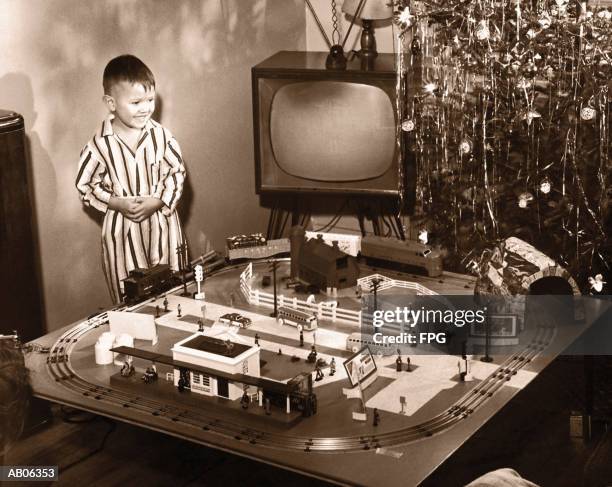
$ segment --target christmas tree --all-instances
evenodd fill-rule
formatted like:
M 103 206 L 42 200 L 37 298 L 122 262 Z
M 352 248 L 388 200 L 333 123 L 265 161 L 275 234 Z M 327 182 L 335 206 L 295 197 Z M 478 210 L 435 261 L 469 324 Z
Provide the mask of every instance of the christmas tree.
M 612 12 L 565 0 L 524 2 L 503 0 L 418 2 L 395 1 L 398 48 L 398 118 L 402 124 L 399 133 L 404 153 L 413 155 L 417 171 L 416 216 L 437 243 L 448 250 L 447 262 L 455 268 L 466 268 L 476 260 L 484 248 L 512 235 L 527 241 L 568 269 L 585 292 L 590 278 L 601 273 L 608 281 L 612 251 L 609 235 L 612 225 L 610 139 L 610 90 L 612 82 Z

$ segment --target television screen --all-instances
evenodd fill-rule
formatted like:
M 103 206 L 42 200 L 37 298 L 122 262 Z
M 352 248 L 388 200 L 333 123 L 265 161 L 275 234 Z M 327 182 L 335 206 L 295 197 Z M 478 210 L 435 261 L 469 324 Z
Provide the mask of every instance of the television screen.
M 333 81 L 303 82 L 282 86 L 276 92 L 272 101 L 270 117 L 270 130 L 271 148 L 275 162 L 281 170 L 295 177 L 320 181 L 335 181 L 340 182 L 365 180 L 380 177 L 392 167 L 395 150 L 395 121 L 393 108 L 386 93 L 380 87 L 364 84 Z
M 363 71 L 357 67 L 343 71 L 331 71 L 324 68 L 326 53 L 298 53 L 282 52 L 253 68 L 253 89 L 257 193 L 270 191 L 291 192 L 366 193 L 396 195 L 398 190 L 399 151 L 396 142 L 396 123 L 394 103 L 395 89 L 395 73 L 389 66 L 389 60 L 382 61 L 380 70 Z

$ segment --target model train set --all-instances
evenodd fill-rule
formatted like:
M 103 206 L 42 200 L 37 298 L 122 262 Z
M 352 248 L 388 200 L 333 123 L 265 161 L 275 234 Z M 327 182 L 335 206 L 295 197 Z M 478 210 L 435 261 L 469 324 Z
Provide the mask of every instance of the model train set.
M 160 419 L 244 443 L 276 449 L 310 452 L 353 452 L 403 445 L 441 433 L 467 419 L 546 348 L 555 335 L 555 327 L 545 326 L 539 327 L 532 339 L 521 351 L 511 354 L 504 362 L 490 365 L 482 379 L 475 382 L 474 387 L 460 393 L 457 399 L 450 405 L 426 420 L 388 431 L 358 436 L 320 436 L 316 435 L 300 436 L 272 427 L 261 429 L 251 426 L 246 431 L 236 415 L 220 419 L 218 410 L 201 407 L 195 408 L 186 403 L 161 399 L 158 394 L 148 395 L 143 393 L 143 388 L 130 394 L 129 387 L 118 389 L 94 383 L 79 370 L 72 353 L 81 347 L 81 340 L 91 333 L 100 333 L 100 329 L 105 327 L 108 317 L 102 313 L 65 332 L 51 348 L 47 367 L 54 380 L 65 388 L 78 394 L 123 409 L 128 404 L 132 411 L 155 416 Z M 283 408 L 287 404 L 307 417 L 316 412 L 322 415 L 320 402 L 312 389 L 312 374 L 302 372 L 287 383 L 287 387 L 293 391 L 287 398 L 280 389 L 265 394 L 274 408 Z M 141 365 L 151 362 L 162 368 L 167 358 L 155 353 L 138 352 L 131 348 L 133 357 L 142 359 Z M 175 360 L 171 367 L 181 366 L 187 370 L 191 368 Z M 170 301 L 176 308 L 178 302 L 185 303 L 187 298 Z M 149 300 L 144 306 L 150 306 L 157 300 Z M 192 365 L 191 371 L 203 370 Z
M 387 451 L 416 455 L 418 442 L 427 441 L 449 454 L 457 445 L 447 431 L 477 430 L 493 411 L 533 379 L 535 370 L 552 359 L 546 354 L 560 334 L 558 324 L 544 318 L 539 325 L 520 333 L 517 346 L 497 349 L 492 363 L 475 360 L 464 350 L 461 356 L 421 343 L 417 349 L 393 350 L 386 346 L 383 354 L 360 330 L 357 320 L 362 305 L 355 286 L 337 290 L 335 305 L 328 294 L 322 303 L 292 287 L 283 286 L 276 317 L 269 314 L 274 302 L 260 285 L 274 263 L 276 281 L 290 283 L 294 263 L 288 259 L 266 259 L 254 262 L 218 265 L 219 256 L 213 254 L 202 260 L 217 267 L 206 272 L 205 300 L 195 298 L 196 282 L 181 283 L 182 273 L 169 273 L 177 286 L 157 294 L 156 286 L 169 284 L 167 267 L 134 275 L 137 299 L 64 329 L 51 346 L 45 366 L 54 389 L 61 390 L 61 401 L 114 417 L 129 416 L 129 421 L 258 458 L 282 458 L 278 464 L 296 468 L 314 456 L 316 465 L 323 461 L 319 454 L 347 453 L 369 455 Z M 436 277 L 410 275 L 418 282 L 412 286 L 399 279 L 396 271 L 390 279 L 360 263 L 361 293 L 370 295 L 373 291 L 365 282 L 380 280 L 379 295 L 403 293 L 408 297 L 419 293 L 434 296 L 439 293 L 472 295 L 475 279 L 446 273 Z M 97 362 L 103 335 L 109 335 L 110 316 L 118 313 L 157 330 L 144 338 L 117 336 L 102 354 L 111 354 L 107 362 Z M 332 245 L 334 259 L 342 259 Z M 431 460 L 421 458 L 424 466 Z M 372 478 L 366 485 L 376 485 Z

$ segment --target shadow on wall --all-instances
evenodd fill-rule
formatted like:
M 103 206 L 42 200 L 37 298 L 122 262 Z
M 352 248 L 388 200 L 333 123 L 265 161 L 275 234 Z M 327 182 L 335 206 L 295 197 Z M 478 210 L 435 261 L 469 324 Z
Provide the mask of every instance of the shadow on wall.
M 53 215 L 57 195 L 55 170 L 47 151 L 43 146 L 37 132 L 33 129 L 37 116 L 35 108 L 33 91 L 30 78 L 23 73 L 8 73 L 0 78 L 0 93 L 10 93 L 11 105 L 4 105 L 0 108 L 14 111 L 20 113 L 24 117 L 25 134 L 26 169 L 32 213 L 32 226 L 33 246 L 35 253 L 36 278 L 40 294 L 43 324 L 43 329 L 47 330 L 45 307 L 45 297 L 42 274 L 41 248 L 38 222 Z M 38 214 L 37 208 L 45 208 L 45 214 Z M 39 207 L 37 200 L 44 202 Z M 36 178 L 33 176 L 36 171 Z M 8 103 L 3 100 L 3 104 Z
M 187 177 L 184 183 L 183 192 L 177 210 L 183 229 L 187 224 L 191 215 L 191 211 L 193 202 L 193 190 L 190 177 L 189 176 L 189 161 L 184 161 L 186 167 Z M 156 93 L 155 110 L 152 116 L 152 119 L 163 125 L 163 99 L 159 93 Z

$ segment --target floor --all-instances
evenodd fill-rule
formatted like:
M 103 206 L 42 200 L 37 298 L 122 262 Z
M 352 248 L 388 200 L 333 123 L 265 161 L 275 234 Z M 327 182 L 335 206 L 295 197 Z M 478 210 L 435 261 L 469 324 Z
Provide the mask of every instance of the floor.
M 17 443 L 4 462 L 15 465 L 60 465 L 60 486 L 111 486 L 128 485 L 137 479 L 140 486 L 251 486 L 280 487 L 325 486 L 329 484 L 297 474 L 147 430 L 53 405 L 53 422 Z M 570 438 L 570 411 L 585 408 L 584 360 L 562 357 L 554 362 L 530 387 L 523 391 L 461 448 L 422 485 L 429 487 L 463 485 L 478 476 L 494 468 L 509 467 L 542 486 L 566 486 L 601 487 L 612 485 L 612 434 L 605 431 L 602 414 L 595 415 L 592 439 Z M 38 482 L 32 485 L 40 486 L 45 484 Z

